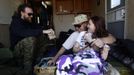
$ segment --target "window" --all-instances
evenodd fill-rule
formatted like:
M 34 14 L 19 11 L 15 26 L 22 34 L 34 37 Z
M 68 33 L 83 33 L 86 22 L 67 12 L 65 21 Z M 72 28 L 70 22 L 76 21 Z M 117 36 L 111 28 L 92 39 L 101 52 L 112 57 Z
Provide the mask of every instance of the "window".
M 119 6 L 121 4 L 121 0 L 111 0 L 111 8 L 113 8 Z

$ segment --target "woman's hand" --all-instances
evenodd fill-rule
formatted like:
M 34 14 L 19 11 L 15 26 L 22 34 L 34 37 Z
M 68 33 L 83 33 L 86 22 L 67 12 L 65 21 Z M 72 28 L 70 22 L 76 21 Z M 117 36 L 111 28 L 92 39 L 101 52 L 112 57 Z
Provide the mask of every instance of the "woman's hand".
M 91 33 L 86 33 L 84 36 L 85 40 L 89 43 L 93 42 L 94 38 L 93 40 L 92 35 Z
M 104 46 L 104 42 L 100 39 L 98 38 L 94 41 L 93 42 L 91 45 L 92 47 L 94 45 L 100 48 L 102 48 Z
M 109 46 L 105 44 L 102 51 L 101 52 L 101 56 L 105 61 L 107 59 L 110 48 Z

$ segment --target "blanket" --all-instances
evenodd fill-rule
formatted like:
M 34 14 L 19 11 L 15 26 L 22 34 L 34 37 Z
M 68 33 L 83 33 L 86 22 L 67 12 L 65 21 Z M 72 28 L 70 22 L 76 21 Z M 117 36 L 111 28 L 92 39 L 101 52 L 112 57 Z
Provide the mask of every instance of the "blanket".
M 103 65 L 101 60 L 97 53 L 92 49 L 88 50 L 82 50 L 75 54 L 66 55 L 62 55 L 58 60 L 56 63 L 57 65 L 56 75 L 103 75 Z

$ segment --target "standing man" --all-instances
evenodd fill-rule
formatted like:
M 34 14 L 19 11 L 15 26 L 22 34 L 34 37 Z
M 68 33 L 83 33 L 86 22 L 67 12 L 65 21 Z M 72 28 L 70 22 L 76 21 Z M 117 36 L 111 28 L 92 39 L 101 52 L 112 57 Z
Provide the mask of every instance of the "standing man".
M 32 6 L 30 6 L 26 4 L 23 4 L 19 6 L 17 12 L 13 15 L 10 28 L 10 35 L 11 47 L 10 47 L 13 51 L 14 57 L 17 63 L 17 65 L 22 66 L 24 71 L 24 73 L 23 71 L 24 75 L 31 75 L 28 73 L 32 73 L 32 65 L 33 59 L 34 45 L 35 37 L 38 36 L 43 35 L 41 34 L 45 33 L 45 30 L 41 30 L 43 29 L 37 25 L 33 24 L 32 21 L 33 15 L 33 11 L 31 7 Z

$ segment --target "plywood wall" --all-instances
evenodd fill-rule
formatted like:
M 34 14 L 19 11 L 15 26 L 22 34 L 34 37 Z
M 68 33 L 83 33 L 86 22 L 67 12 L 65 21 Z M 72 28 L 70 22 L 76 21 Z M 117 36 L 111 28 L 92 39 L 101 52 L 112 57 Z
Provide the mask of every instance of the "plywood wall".
M 126 38 L 129 39 L 130 39 L 134 40 L 134 7 L 133 9 L 134 4 L 134 0 L 126 0 L 126 11 L 127 9 L 126 14 L 126 26 L 125 30 L 126 28 L 126 32 L 125 35 L 126 33 Z
M 68 31 L 70 29 L 74 29 L 74 27 L 72 25 L 73 20 L 75 15 L 74 14 L 62 15 L 56 15 L 55 11 L 56 13 L 55 6 L 55 1 L 57 0 L 53 0 L 53 4 L 54 10 L 53 8 L 54 12 L 53 11 L 54 19 L 54 25 L 56 32 L 56 36 L 59 36 L 59 33 L 62 31 Z M 92 7 L 91 10 L 91 14 L 92 16 L 96 15 L 99 16 L 103 16 L 104 18 L 105 14 L 105 0 L 100 0 L 100 5 L 97 5 L 96 0 L 91 0 L 92 3 L 89 4 L 93 4 L 90 6 Z
M 4 47 L 9 47 L 10 46 L 9 33 L 9 29 L 10 23 L 12 19 L 12 16 L 14 12 L 17 8 L 19 4 L 23 3 L 23 0 L 0 0 L 0 42 L 6 46 Z

